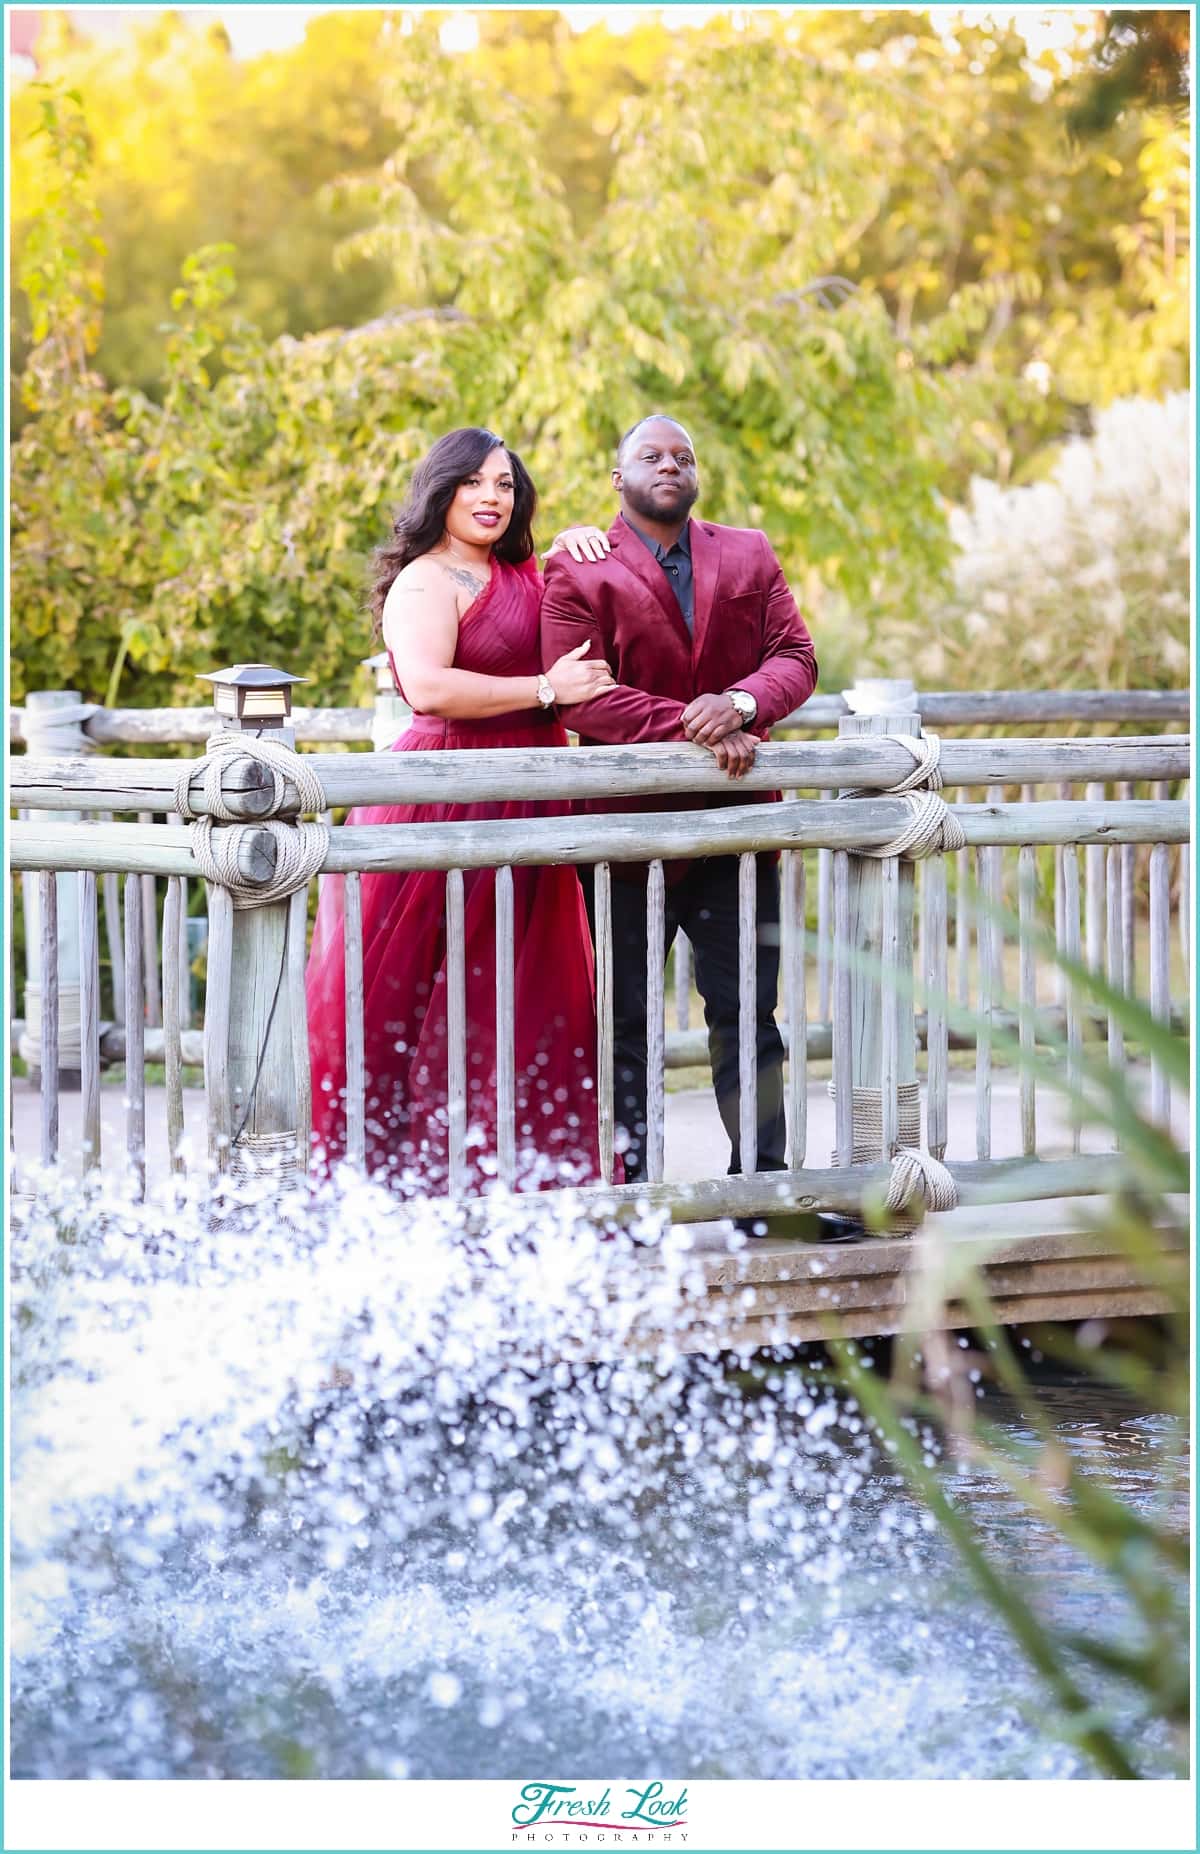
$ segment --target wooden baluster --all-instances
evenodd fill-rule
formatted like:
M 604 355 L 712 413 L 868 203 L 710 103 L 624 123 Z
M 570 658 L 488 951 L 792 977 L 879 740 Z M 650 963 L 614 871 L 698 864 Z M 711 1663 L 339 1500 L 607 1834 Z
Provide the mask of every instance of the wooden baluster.
M 515 1047 L 514 888 L 512 867 L 506 865 L 497 869 L 495 884 L 496 906 L 496 1052 L 497 1074 L 497 1162 L 499 1180 L 510 1189 L 516 1184 Z
M 788 1065 L 788 1123 L 791 1169 L 800 1169 L 805 1163 L 807 1130 L 806 870 L 802 850 L 784 850 L 782 858 L 782 889 L 783 945 L 785 952 L 785 995 L 789 1042 Z
M 1136 896 L 1137 846 L 1131 843 L 1121 845 L 1122 946 L 1123 954 L 1122 977 L 1122 991 L 1131 999 L 1136 996 Z M 1121 781 L 1116 788 L 1118 799 L 1131 800 L 1134 794 L 1133 782 Z
M 923 976 L 927 970 L 927 937 L 928 925 L 927 918 L 928 906 L 926 892 L 926 875 L 928 859 L 920 859 L 913 864 L 913 880 L 916 910 L 916 958 L 914 974 Z
M 1124 964 L 1123 931 L 1124 919 L 1121 847 L 1112 845 L 1107 851 L 1107 980 L 1110 988 L 1118 992 L 1122 991 Z M 1107 1020 L 1108 1056 L 1110 1064 L 1121 1071 L 1124 1067 L 1124 1049 L 1123 1030 L 1119 1017 L 1110 1009 Z
M 926 948 L 925 968 L 927 1039 L 927 1135 L 929 1151 L 934 1158 L 944 1158 L 948 1143 L 948 933 L 948 890 L 946 858 L 940 853 L 925 860 Z
M 832 1038 L 835 1097 L 835 1141 L 838 1165 L 847 1165 L 853 1162 L 853 1025 L 852 970 L 849 961 L 851 922 L 848 851 L 836 850 L 833 854 L 832 883 L 833 944 L 834 964 Z
M 757 921 L 756 858 L 752 851 L 739 856 L 738 887 L 738 960 L 739 982 L 738 1017 L 739 1101 L 739 1168 L 744 1175 L 757 1170 L 758 1079 L 757 1074 Z
M 317 814 L 316 821 L 324 824 L 328 827 L 333 828 L 334 816 L 332 808 L 326 808 Z M 318 900 L 323 893 L 328 877 L 325 873 L 320 873 L 318 877 Z
M 101 1161 L 100 1076 L 100 989 L 97 878 L 95 872 L 82 872 L 78 882 L 80 964 L 82 1155 L 84 1173 L 97 1169 Z
M 596 863 L 594 875 L 594 904 L 597 1008 L 597 1075 L 599 1152 L 602 1182 L 612 1184 L 614 1151 L 613 942 L 610 866 L 606 863 Z
M 308 1025 L 306 983 L 308 900 L 310 883 L 306 884 L 289 897 L 287 961 L 287 976 L 293 1065 L 295 1074 L 297 1125 L 297 1163 L 302 1176 L 307 1173 L 311 1157 L 312 1139 L 312 1085 Z M 184 929 L 186 934 L 186 884 L 181 885 L 181 904 L 184 908 Z
M 1066 923 L 1066 907 L 1064 893 L 1063 848 L 1060 844 L 1054 851 L 1055 880 L 1054 895 L 1054 906 L 1056 943 L 1061 950 L 1065 945 Z M 1054 982 L 1056 1000 L 1060 1007 L 1066 1005 L 1068 997 L 1068 983 L 1061 965 L 1056 965 Z M 1073 794 L 1070 782 L 1059 781 L 1057 787 L 1057 796 L 1060 801 L 1069 802 Z
M 1070 1099 L 1071 1150 L 1077 1154 L 1081 1149 L 1082 1111 L 1079 1093 L 1082 1083 L 1082 1028 L 1081 1001 L 1078 983 L 1072 979 L 1066 989 L 1067 1037 L 1067 1076 Z M 1077 965 L 1080 959 L 1079 876 L 1078 850 L 1074 844 L 1062 845 L 1063 905 L 1063 952 L 1068 960 Z
M 346 1035 L 345 1070 L 346 1156 L 350 1163 L 361 1168 L 365 1165 L 365 1102 L 366 1092 L 364 1026 L 363 942 L 361 879 L 360 872 L 347 872 L 344 877 L 343 904 L 345 1006 Z
M 162 1022 L 159 971 L 157 911 L 155 877 L 144 872 L 141 878 L 141 904 L 143 915 L 143 952 L 145 971 L 146 1025 L 152 1028 L 160 1027 Z M 153 826 L 156 820 L 152 812 L 137 813 L 139 825 Z
M 829 1024 L 832 1019 L 832 953 L 834 940 L 833 907 L 833 850 L 822 848 L 817 851 L 817 949 L 818 1017 L 821 1022 Z
M 191 992 L 191 959 L 188 936 L 189 908 L 188 882 L 186 877 L 177 877 L 180 884 L 180 907 L 181 923 L 178 952 L 179 1019 L 181 1031 L 190 1029 L 192 1025 Z
M 899 1063 L 899 1027 L 896 990 L 891 979 L 900 967 L 900 867 L 898 858 L 888 857 L 880 863 L 881 886 L 880 971 L 879 995 L 881 1016 L 880 1037 L 880 1066 L 882 1157 L 890 1160 L 899 1145 L 898 1067 Z
M 665 1106 L 665 884 L 662 860 L 656 859 L 649 864 L 647 887 L 646 995 L 647 999 L 647 1103 L 646 1171 L 649 1182 L 658 1184 L 663 1179 Z
M 40 871 L 37 883 L 40 930 L 41 982 L 40 1049 L 41 1164 L 50 1167 L 57 1163 L 59 1136 L 59 987 L 57 878 L 53 872 Z
M 451 1196 L 462 1196 L 467 1184 L 467 1113 L 465 888 L 462 869 L 450 869 L 446 880 L 448 1083 L 447 1113 L 448 1124 L 449 1188 Z
M 232 1081 L 230 1059 L 230 1036 L 233 972 L 233 908 L 231 891 L 214 883 L 207 888 L 208 938 L 203 1036 L 205 1093 L 210 1163 L 219 1173 L 229 1169 L 233 1131 Z
M 1037 1149 L 1036 1110 L 1036 1078 L 1033 1066 L 1036 1040 L 1037 981 L 1036 950 L 1034 938 L 1037 879 L 1037 857 L 1033 846 L 1021 846 L 1018 856 L 1019 961 L 1019 1037 L 1020 1051 L 1019 1106 L 1023 1156 L 1033 1157 Z
M 184 1125 L 182 1070 L 182 1033 L 180 940 L 185 938 L 184 900 L 185 878 L 168 876 L 164 906 L 162 950 L 162 997 L 168 1160 L 171 1172 L 181 1174 L 185 1171 L 182 1149 Z
M 1106 907 L 1104 891 L 1105 877 L 1105 847 L 1101 844 L 1086 846 L 1085 854 L 1085 960 L 1089 971 L 1102 974 L 1104 968 L 1104 936 Z M 1086 785 L 1086 798 L 1088 803 L 1103 802 L 1107 793 L 1104 783 L 1091 782 Z
M 145 1063 L 144 1048 L 145 1014 L 144 916 L 142 902 L 142 878 L 134 873 L 126 877 L 124 895 L 126 996 L 126 1067 L 127 1152 L 137 1197 L 142 1198 L 145 1192 Z
M 976 877 L 980 904 L 976 928 L 978 971 L 976 1010 L 976 1157 L 982 1160 L 991 1158 L 992 1087 L 991 1034 L 992 1014 L 995 1002 L 993 961 L 994 925 L 988 912 L 988 848 L 979 848 L 976 854 Z
M 1170 1026 L 1169 968 L 1170 964 L 1170 851 L 1166 844 L 1157 844 L 1150 851 L 1149 868 L 1150 1007 L 1153 1015 L 1163 1026 Z M 1165 1066 L 1155 1054 L 1151 1057 L 1151 1118 L 1164 1129 L 1170 1126 L 1170 1084 Z
M 959 1008 L 967 1009 L 970 1003 L 970 954 L 971 932 L 970 904 L 968 892 L 970 884 L 970 849 L 964 848 L 955 852 L 956 887 L 955 896 L 955 972 L 956 976 L 955 997 Z M 956 795 L 956 802 L 961 799 L 961 792 Z
M 102 877 L 102 886 L 106 940 L 109 956 L 113 1004 L 113 1022 L 123 1026 L 125 1019 L 125 996 L 124 951 L 120 896 L 120 878 L 115 872 L 107 872 Z M 103 812 L 99 814 L 100 821 L 110 823 L 114 821 L 114 813 Z

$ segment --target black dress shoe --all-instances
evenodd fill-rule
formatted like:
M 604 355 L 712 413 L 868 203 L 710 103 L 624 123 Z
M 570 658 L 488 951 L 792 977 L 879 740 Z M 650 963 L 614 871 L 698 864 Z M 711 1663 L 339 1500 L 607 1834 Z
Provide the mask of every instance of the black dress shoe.
M 769 1235 L 769 1227 L 767 1221 L 761 1217 L 744 1217 L 734 1219 L 734 1227 L 746 1237 L 761 1238 Z
M 848 1243 L 869 1239 L 869 1232 L 860 1220 L 837 1213 L 823 1212 L 816 1215 L 817 1233 L 816 1240 L 825 1243 Z

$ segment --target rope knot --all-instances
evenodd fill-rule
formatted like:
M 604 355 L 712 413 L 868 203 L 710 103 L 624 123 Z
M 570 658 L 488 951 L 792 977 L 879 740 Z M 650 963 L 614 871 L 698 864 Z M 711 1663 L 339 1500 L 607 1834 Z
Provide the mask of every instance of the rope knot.
M 943 1163 L 930 1155 L 914 1149 L 899 1147 L 892 1156 L 892 1169 L 885 1201 L 888 1212 L 903 1212 L 917 1196 L 921 1196 L 927 1209 L 934 1212 L 946 1212 L 958 1206 L 957 1186 L 952 1175 Z

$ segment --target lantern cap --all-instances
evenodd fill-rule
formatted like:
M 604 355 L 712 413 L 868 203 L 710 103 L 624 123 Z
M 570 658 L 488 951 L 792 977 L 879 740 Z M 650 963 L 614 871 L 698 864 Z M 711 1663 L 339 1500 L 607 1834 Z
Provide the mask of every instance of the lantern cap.
M 360 666 L 373 670 L 377 670 L 390 662 L 390 654 L 386 649 L 366 659 L 360 660 Z
M 218 672 L 199 673 L 198 678 L 216 684 L 248 689 L 278 688 L 310 680 L 262 663 L 236 664 Z

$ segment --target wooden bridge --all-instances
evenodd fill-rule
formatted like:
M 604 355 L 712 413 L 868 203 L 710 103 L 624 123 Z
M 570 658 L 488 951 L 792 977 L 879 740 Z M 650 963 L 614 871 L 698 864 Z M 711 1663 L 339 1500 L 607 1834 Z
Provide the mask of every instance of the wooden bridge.
M 1147 1184 L 1130 1154 L 1086 1126 L 1095 1037 L 1115 1071 L 1127 1067 L 1122 998 L 1140 997 L 1163 1025 L 1186 999 L 1190 919 L 1189 804 L 1190 740 L 1176 735 L 941 739 L 939 771 L 965 846 L 914 861 L 895 851 L 927 796 L 890 793 L 913 773 L 922 726 L 1164 725 L 1187 714 L 1186 693 L 921 695 L 895 682 L 812 700 L 761 753 L 746 786 L 785 792 L 779 804 L 492 823 L 332 829 L 320 869 L 346 881 L 348 1133 L 351 1162 L 364 1158 L 361 911 L 356 905 L 363 872 L 422 868 L 447 871 L 451 1194 L 466 1194 L 466 1023 L 461 870 L 512 867 L 551 860 L 595 866 L 598 999 L 598 1117 L 605 1182 L 577 1195 L 591 1214 L 621 1218 L 652 1207 L 696 1228 L 698 1282 L 683 1313 L 686 1346 L 743 1348 L 823 1337 L 833 1314 L 851 1335 L 970 1324 L 960 1271 L 978 1263 L 1000 1320 L 1093 1319 L 1165 1311 L 1166 1299 L 1101 1213 L 1118 1192 Z M 307 894 L 234 912 L 226 889 L 209 886 L 203 1028 L 191 1026 L 188 912 L 200 875 L 189 827 L 174 819 L 180 761 L 93 756 L 89 743 L 202 741 L 217 725 L 211 711 L 103 714 L 68 694 L 31 699 L 13 727 L 28 749 L 11 764 L 12 863 L 25 885 L 26 1010 L 13 1035 L 40 1079 L 37 1149 L 43 1164 L 59 1159 L 60 1075 L 78 1072 L 78 1150 L 61 1155 L 88 1170 L 114 1159 L 101 1137 L 101 1068 L 123 1060 L 128 1104 L 121 1160 L 146 1179 L 148 1060 L 164 1062 L 161 1163 L 177 1173 L 186 1165 L 184 1063 L 204 1067 L 204 1144 L 219 1175 L 257 1151 L 288 1149 L 294 1171 L 308 1166 L 310 1100 L 303 990 Z M 686 945 L 675 944 L 673 1024 L 667 1022 L 662 864 L 673 857 L 719 854 L 741 858 L 741 1175 L 671 1175 L 667 1070 L 705 1060 L 692 1012 Z M 308 753 L 330 818 L 349 805 L 729 792 L 707 752 L 683 745 L 516 753 Z M 649 1183 L 613 1186 L 611 863 L 624 860 L 649 864 Z M 766 848 L 781 852 L 789 1163 L 785 1173 L 755 1172 L 754 854 Z M 946 1166 L 959 1207 L 927 1216 L 915 1235 L 833 1245 L 775 1235 L 743 1249 L 725 1220 L 756 1216 L 811 1238 L 810 1211 L 875 1212 L 915 1151 Z M 241 822 L 239 878 L 269 886 L 285 830 L 300 816 L 300 792 L 249 757 L 230 754 L 220 776 L 223 807 Z M 511 1040 L 514 949 L 502 915 L 496 978 L 497 1022 L 509 1032 L 499 1080 L 499 1176 L 516 1182 Z M 319 745 L 390 737 L 400 729 L 386 694 L 379 709 L 296 714 L 293 734 Z M 1158 1052 L 1143 1066 L 1146 1120 L 1171 1125 L 1168 1070 Z M 907 1217 L 919 1219 L 934 1167 L 908 1165 Z M 196 814 L 209 808 L 198 764 L 187 790 Z M 952 1075 L 951 1051 L 974 1049 L 973 1076 Z M 999 1080 L 1016 1083 L 1012 1112 L 996 1113 Z M 914 1148 L 911 1113 L 920 1094 L 925 1132 Z M 835 1103 L 816 1090 L 829 1072 Z

